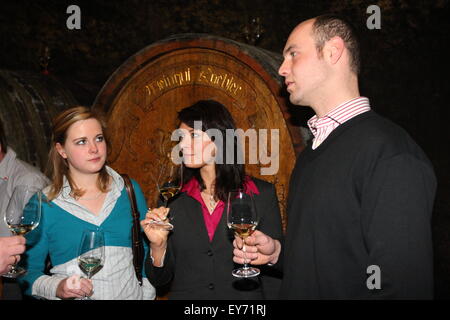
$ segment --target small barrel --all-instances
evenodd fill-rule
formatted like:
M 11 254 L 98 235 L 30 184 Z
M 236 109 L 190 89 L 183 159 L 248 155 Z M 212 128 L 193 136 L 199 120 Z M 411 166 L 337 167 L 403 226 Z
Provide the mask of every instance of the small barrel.
M 125 61 L 112 75 L 99 93 L 93 106 L 106 112 L 112 148 L 109 159 L 111 166 L 121 172 L 126 172 L 140 183 L 149 201 L 149 206 L 155 206 L 154 202 L 157 197 L 155 182 L 159 171 L 158 165 L 169 151 L 171 134 L 177 125 L 176 119 L 178 111 L 201 99 L 214 99 L 227 106 L 236 121 L 237 127 L 246 131 L 251 128 L 256 130 L 261 138 L 260 129 L 267 130 L 267 138 L 270 142 L 275 135 L 274 130 L 278 130 L 279 148 L 274 148 L 271 143 L 260 146 L 251 146 L 252 152 L 257 154 L 259 163 L 245 165 L 249 174 L 276 184 L 284 227 L 286 226 L 285 211 L 285 201 L 288 188 L 290 173 L 293 167 L 297 153 L 302 150 L 303 144 L 300 128 L 291 124 L 287 101 L 282 79 L 276 74 L 283 57 L 266 50 L 220 37 L 204 34 L 178 34 L 148 46 Z M 271 165 L 261 164 L 261 154 L 271 157 L 278 162 L 278 169 L 270 175 L 263 175 L 261 169 L 266 167 L 270 172 Z M 249 158 L 249 146 L 246 147 L 246 162 Z
M 19 158 L 43 170 L 47 164 L 48 154 L 51 138 L 51 122 L 54 115 L 77 103 L 69 90 L 65 89 L 55 77 L 34 73 L 19 71 L 0 70 L 0 118 L 3 123 L 8 145 L 15 150 Z

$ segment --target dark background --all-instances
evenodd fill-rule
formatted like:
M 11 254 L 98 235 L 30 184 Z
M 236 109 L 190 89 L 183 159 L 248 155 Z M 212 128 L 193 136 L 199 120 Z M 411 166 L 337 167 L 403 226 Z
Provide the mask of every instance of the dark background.
M 379 113 L 405 128 L 429 156 L 434 166 L 439 183 L 433 218 L 433 233 L 435 253 L 435 286 L 436 298 L 450 299 L 450 200 L 450 167 L 447 101 L 449 85 L 448 53 L 450 13 L 448 0 L 426 1 L 386 0 L 377 1 L 349 0 L 314 1 L 310 0 L 200 0 L 196 1 L 178 0 L 69 1 L 61 0 L 34 1 L 9 0 L 0 2 L 0 69 L 41 72 L 40 60 L 46 46 L 50 51 L 48 70 L 51 76 L 57 77 L 73 94 L 80 103 L 90 105 L 108 78 L 128 57 L 154 42 L 178 33 L 208 33 L 243 42 L 247 41 L 243 31 L 253 18 L 259 18 L 263 31 L 260 38 L 254 45 L 280 53 L 290 32 L 300 21 L 325 13 L 333 12 L 344 15 L 353 23 L 360 33 L 362 54 L 362 70 L 360 78 L 360 90 L 363 95 L 369 97 L 373 108 Z M 81 7 L 81 30 L 68 30 L 66 26 L 67 15 L 66 10 L 71 3 Z M 369 15 L 366 10 L 372 3 L 381 7 L 381 30 L 370 30 L 365 26 Z M 302 126 L 313 113 L 307 108 L 294 108 L 296 123 Z

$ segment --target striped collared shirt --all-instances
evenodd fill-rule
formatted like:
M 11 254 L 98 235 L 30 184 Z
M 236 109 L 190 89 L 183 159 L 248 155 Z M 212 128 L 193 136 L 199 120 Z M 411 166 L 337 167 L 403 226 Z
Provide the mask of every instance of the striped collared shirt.
M 358 97 L 345 102 L 338 106 L 320 119 L 317 115 L 308 120 L 308 125 L 314 137 L 312 147 L 313 150 L 317 148 L 330 134 L 335 128 L 354 117 L 370 110 L 370 106 L 369 99 L 365 97 Z

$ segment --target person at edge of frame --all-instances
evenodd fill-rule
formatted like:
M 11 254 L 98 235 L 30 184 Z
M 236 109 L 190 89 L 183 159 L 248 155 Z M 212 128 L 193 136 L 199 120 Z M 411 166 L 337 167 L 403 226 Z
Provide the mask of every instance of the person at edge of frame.
M 4 125 L 0 119 L 0 275 L 6 273 L 11 269 L 11 265 L 20 261 L 20 254 L 24 252 L 26 240 L 23 236 L 12 236 L 11 232 L 5 222 L 4 218 L 8 203 L 16 186 L 33 186 L 37 188 L 44 188 L 49 182 L 46 176 L 35 167 L 19 159 L 14 149 L 8 145 Z M 22 300 L 22 296 L 21 291 L 15 279 L 11 279 L 2 277 L 0 281 L 3 281 L 3 296 L 1 291 L 0 296 L 4 300 Z

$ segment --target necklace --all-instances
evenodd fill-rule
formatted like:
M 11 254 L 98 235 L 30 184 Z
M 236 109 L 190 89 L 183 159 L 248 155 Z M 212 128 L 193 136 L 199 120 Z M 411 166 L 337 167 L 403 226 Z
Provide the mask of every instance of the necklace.
M 91 197 L 81 197 L 77 199 L 79 200 L 93 200 L 97 199 L 102 195 L 102 191 L 99 191 L 95 196 Z
M 210 194 L 204 191 L 201 192 L 205 194 L 205 196 L 209 197 L 209 203 L 208 208 L 210 212 L 212 212 L 216 206 L 217 202 L 214 198 L 214 194 Z

